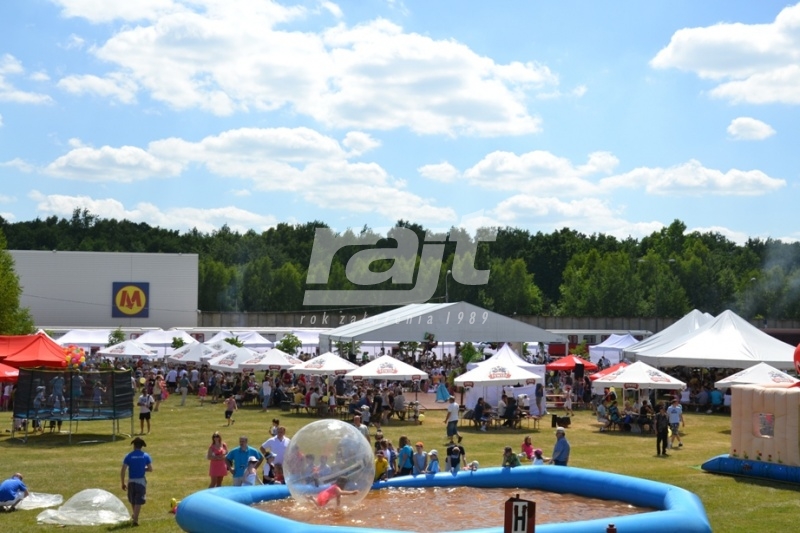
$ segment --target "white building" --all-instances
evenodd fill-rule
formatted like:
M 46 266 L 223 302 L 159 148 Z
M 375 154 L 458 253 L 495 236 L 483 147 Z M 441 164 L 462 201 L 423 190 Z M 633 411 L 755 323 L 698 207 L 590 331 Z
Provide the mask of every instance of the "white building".
M 164 254 L 97 252 L 28 251 L 10 250 L 22 289 L 21 306 L 29 308 L 37 327 L 158 327 L 163 328 L 196 326 L 198 317 L 198 256 L 194 254 Z

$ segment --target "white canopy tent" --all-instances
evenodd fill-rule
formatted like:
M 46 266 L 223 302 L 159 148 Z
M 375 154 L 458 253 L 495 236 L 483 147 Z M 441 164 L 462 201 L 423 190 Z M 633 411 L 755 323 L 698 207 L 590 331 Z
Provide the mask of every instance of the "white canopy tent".
M 59 345 L 65 346 L 74 345 L 83 348 L 88 351 L 93 347 L 105 347 L 109 342 L 109 337 L 111 333 L 111 329 L 74 329 L 67 332 L 63 335 L 55 340 Z
M 481 362 L 467 364 L 468 371 L 482 367 L 491 368 L 495 366 L 509 367 L 515 366 L 527 371 L 536 376 L 534 383 L 518 382 L 504 386 L 492 385 L 476 385 L 468 389 L 464 397 L 465 407 L 472 408 L 477 402 L 478 398 L 483 397 L 488 404 L 493 406 L 497 404 L 503 393 L 516 396 L 523 395 L 533 398 L 535 391 L 535 383 L 544 383 L 544 376 L 547 371 L 544 365 L 537 365 L 526 361 L 515 352 L 508 344 L 504 344 L 493 356 Z M 515 385 L 521 383 L 521 387 L 511 387 L 508 385 Z
M 549 343 L 567 341 L 563 337 L 520 321 L 487 310 L 465 302 L 432 304 L 412 304 L 367 318 L 332 330 L 320 336 L 320 349 L 329 351 L 333 342 L 372 341 L 383 341 L 389 339 L 424 342 L 427 337 L 440 342 L 519 342 L 532 341 Z
M 427 373 L 408 364 L 388 355 L 384 355 L 379 357 L 368 363 L 353 370 L 345 375 L 347 377 L 357 379 L 369 379 L 403 381 L 407 380 L 418 381 L 429 378 Z
M 214 335 L 209 339 L 205 341 L 205 344 L 211 345 L 229 338 L 233 338 L 235 335 L 230 331 L 225 330 L 221 330 Z
M 205 345 L 212 349 L 217 355 L 221 355 L 222 353 L 231 351 L 236 349 L 238 347 L 223 340 L 217 340 L 219 341 L 205 343 Z
M 695 309 L 668 327 L 661 331 L 642 341 L 627 347 L 623 351 L 623 357 L 634 358 L 639 351 L 645 352 L 656 351 L 660 349 L 668 349 L 669 346 L 673 346 L 676 340 L 694 332 L 699 328 L 715 318 L 711 315 Z
M 217 352 L 216 350 L 204 344 L 195 342 L 190 344 L 185 345 L 174 351 L 167 357 L 168 361 L 176 363 L 190 363 L 199 364 L 204 362 Z
M 716 382 L 715 387 L 718 389 L 724 389 L 736 385 L 754 384 L 765 385 L 784 385 L 798 383 L 800 380 L 788 374 L 765 363 L 759 363 Z
M 136 340 L 127 340 L 117 344 L 103 348 L 97 352 L 99 355 L 113 358 L 139 358 L 151 360 L 160 359 L 164 356 L 159 351 L 152 347 L 141 343 Z
M 249 362 L 248 368 L 253 368 L 252 365 L 256 365 L 255 370 L 273 370 L 288 369 L 303 362 L 301 360 L 276 348 L 273 348 L 265 352 L 261 353 L 260 352 L 258 361 Z
M 321 375 L 342 375 L 359 368 L 356 364 L 352 363 L 346 359 L 330 352 L 327 352 L 290 368 L 293 373 Z
M 193 337 L 183 330 L 173 329 L 169 330 L 156 329 L 145 332 L 134 340 L 156 349 L 164 356 L 172 351 L 172 345 L 175 338 L 182 340 L 185 344 L 189 344 L 197 342 Z
M 260 352 L 265 351 L 273 347 L 275 343 L 264 337 L 259 333 L 255 331 L 237 331 L 232 334 L 246 347 Z
M 689 334 L 676 340 L 666 349 L 662 348 L 636 352 L 636 360 L 646 362 L 660 367 L 681 366 L 688 366 L 710 368 L 741 368 L 748 367 L 760 362 L 765 362 L 777 368 L 790 369 L 794 367 L 794 347 L 761 331 L 731 311 L 726 310 L 713 320 Z
M 309 353 L 316 353 L 319 349 L 319 340 L 320 334 L 327 333 L 331 329 L 318 329 L 314 330 L 312 329 L 306 330 L 300 329 L 292 330 L 292 334 L 296 336 L 301 342 L 301 351 Z
M 605 357 L 611 365 L 619 363 L 622 359 L 622 354 L 624 349 L 639 342 L 637 339 L 630 334 L 621 335 L 615 334 L 611 334 L 608 338 L 599 344 L 590 346 L 589 349 L 590 361 L 597 364 L 602 357 Z
M 213 356 L 208 362 L 209 368 L 216 371 L 237 373 L 243 370 L 242 362 L 249 361 L 259 354 L 255 351 L 245 347 L 238 347 L 236 349 Z
M 685 383 L 643 362 L 639 361 L 618 369 L 618 370 L 596 380 L 592 384 L 593 390 L 597 390 L 601 391 L 605 388 L 610 387 L 614 387 L 624 389 L 647 390 L 657 389 L 682 390 L 687 387 Z

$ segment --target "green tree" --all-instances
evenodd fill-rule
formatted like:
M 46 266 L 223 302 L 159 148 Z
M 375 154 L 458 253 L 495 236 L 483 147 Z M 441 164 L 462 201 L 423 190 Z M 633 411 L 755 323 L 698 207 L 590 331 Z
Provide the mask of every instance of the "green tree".
M 265 256 L 256 259 L 248 263 L 244 270 L 242 282 L 242 298 L 244 310 L 251 312 L 259 312 L 271 310 L 271 302 L 270 293 L 273 275 L 273 264 L 269 257 Z
M 0 229 L 0 334 L 13 335 L 29 334 L 34 332 L 34 323 L 28 309 L 20 306 L 20 299 L 23 292 L 19 282 L 19 278 L 14 269 L 14 261 L 7 249 L 7 243 L 4 232 Z
M 533 274 L 529 274 L 524 260 L 520 258 L 514 259 L 509 258 L 504 260 L 497 259 L 492 264 L 489 284 L 485 289 L 484 298 L 491 300 L 493 310 L 499 313 L 507 315 L 520 314 L 540 314 L 543 308 L 543 299 L 541 291 L 534 283 Z
M 121 327 L 119 327 L 111 332 L 110 332 L 106 346 L 112 346 L 123 342 L 126 340 L 126 336 Z
M 281 340 L 276 343 L 275 348 L 285 353 L 292 355 L 296 354 L 298 349 L 302 347 L 302 342 L 297 336 L 290 332 L 285 335 Z
M 273 273 L 273 284 L 271 288 L 271 309 L 275 311 L 289 311 L 302 309 L 304 292 L 303 275 L 293 263 L 285 263 Z

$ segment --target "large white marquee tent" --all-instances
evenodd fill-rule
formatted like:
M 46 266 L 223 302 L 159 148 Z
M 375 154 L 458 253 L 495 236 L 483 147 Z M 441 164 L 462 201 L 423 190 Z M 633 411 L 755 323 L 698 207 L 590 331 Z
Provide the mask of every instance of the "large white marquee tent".
M 691 333 L 677 339 L 665 347 L 659 347 L 649 350 L 636 351 L 635 359 L 660 367 L 687 366 L 710 368 L 747 368 L 762 361 L 780 369 L 790 369 L 794 367 L 794 347 L 763 332 L 731 311 L 727 309 L 717 317 Z
M 654 352 L 660 349 L 666 349 L 671 346 L 675 345 L 675 341 L 684 337 L 696 331 L 696 330 L 714 319 L 713 315 L 694 309 L 683 317 L 670 326 L 646 339 L 623 349 L 623 357 L 628 357 L 633 358 L 637 352 Z

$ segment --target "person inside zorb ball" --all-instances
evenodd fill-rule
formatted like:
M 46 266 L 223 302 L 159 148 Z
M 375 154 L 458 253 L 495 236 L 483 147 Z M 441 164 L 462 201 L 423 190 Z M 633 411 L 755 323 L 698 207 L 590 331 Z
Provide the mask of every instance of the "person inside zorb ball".
M 375 473 L 372 449 L 369 443 L 355 427 L 345 422 L 337 420 L 320 420 L 307 425 L 294 435 L 285 453 L 283 466 L 286 484 L 293 498 L 299 502 L 313 501 L 320 506 L 340 504 L 351 507 L 362 501 L 371 488 Z M 347 498 L 338 498 L 343 494 Z

